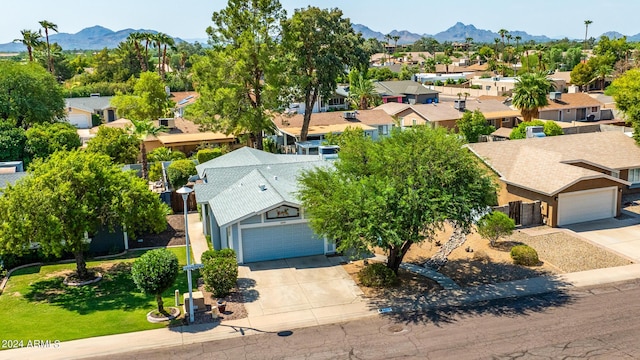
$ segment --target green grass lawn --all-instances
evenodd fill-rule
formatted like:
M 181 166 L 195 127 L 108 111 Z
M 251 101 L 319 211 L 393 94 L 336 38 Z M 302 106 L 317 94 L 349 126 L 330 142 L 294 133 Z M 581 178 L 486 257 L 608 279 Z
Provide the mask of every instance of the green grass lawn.
M 14 272 L 0 298 L 0 307 L 5 315 L 0 333 L 3 339 L 20 340 L 57 340 L 61 341 L 159 328 L 168 325 L 149 323 L 146 319 L 146 313 L 158 307 L 153 296 L 146 296 L 137 289 L 130 276 L 130 264 L 144 251 L 134 251 L 127 254 L 125 258 L 88 262 L 88 268 L 102 268 L 103 279 L 96 284 L 79 287 L 68 287 L 64 285 L 62 273 L 75 269 L 75 263 L 38 266 L 26 268 Z M 179 289 L 181 295 L 188 290 L 186 273 L 181 269 L 175 284 L 163 296 L 165 306 L 174 306 L 174 290 Z M 178 256 L 181 267 L 186 264 L 185 247 L 169 249 Z M 192 276 L 194 283 L 198 277 L 198 272 L 194 271 Z

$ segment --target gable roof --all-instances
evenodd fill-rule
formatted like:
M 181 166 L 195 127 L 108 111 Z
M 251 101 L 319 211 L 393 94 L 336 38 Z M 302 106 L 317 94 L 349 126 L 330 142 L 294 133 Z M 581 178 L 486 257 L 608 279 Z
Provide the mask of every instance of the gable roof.
M 0 189 L 5 187 L 10 184 L 13 185 L 20 179 L 28 174 L 27 172 L 16 172 L 12 173 L 1 173 L 0 176 Z
M 594 107 L 598 106 L 602 107 L 604 104 L 585 93 L 563 93 L 558 101 L 549 100 L 549 105 L 539 109 L 539 111 L 566 109 L 582 108 L 589 107 Z
M 343 125 L 343 129 L 349 126 L 369 129 L 369 126 L 375 126 L 393 123 L 393 118 L 384 111 L 377 109 L 371 110 L 359 110 L 356 112 L 356 119 L 346 119 L 341 111 L 312 113 L 309 127 L 324 127 L 336 125 Z M 297 136 L 300 134 L 300 129 L 303 125 L 304 115 L 300 114 L 289 115 L 283 114 L 275 114 L 272 120 L 278 129 L 292 135 Z M 334 130 L 339 131 L 339 127 Z
M 425 104 L 405 104 L 391 103 L 383 104 L 375 108 L 383 110 L 389 114 L 394 116 L 408 109 L 412 109 L 417 114 L 430 122 L 434 122 L 461 119 L 465 112 L 454 109 L 454 101 L 440 101 L 439 103 Z M 487 119 L 500 118 L 515 117 L 520 115 L 519 111 L 513 110 L 501 102 L 496 100 L 481 100 L 466 99 L 466 109 L 470 111 L 480 110 Z
M 439 94 L 439 92 L 435 90 L 429 89 L 420 83 L 410 80 L 403 80 L 399 81 L 373 81 L 374 90 L 382 96 L 393 96 L 412 95 L 435 94 Z
M 96 110 L 104 110 L 112 107 L 110 104 L 110 102 L 113 97 L 111 96 L 105 96 L 103 97 L 99 96 L 97 97 L 89 97 L 69 98 L 65 99 L 66 107 L 68 108 L 70 107 L 80 109 L 89 112 L 93 112 Z
M 466 146 L 499 174 L 504 182 L 550 196 L 554 195 L 572 185 L 580 181 L 599 178 L 604 178 L 624 184 L 627 182 L 596 171 L 576 166 L 571 163 L 582 163 L 591 164 L 608 171 L 635 168 L 640 168 L 640 149 L 633 139 L 620 132 L 599 132 L 541 138 L 527 139 L 471 144 Z

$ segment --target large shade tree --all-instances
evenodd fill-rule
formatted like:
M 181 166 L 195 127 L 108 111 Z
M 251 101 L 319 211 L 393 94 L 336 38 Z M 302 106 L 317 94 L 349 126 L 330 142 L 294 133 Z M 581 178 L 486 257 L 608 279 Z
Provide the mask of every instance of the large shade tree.
M 212 49 L 207 51 L 206 56 L 196 56 L 193 71 L 194 86 L 201 95 L 189 109 L 190 116 L 205 128 L 236 135 L 247 134 L 253 146 L 262 149 L 262 139 L 265 132 L 271 133 L 274 127 L 268 112 L 274 107 L 277 97 L 276 80 L 279 72 L 276 59 L 279 45 L 277 41 L 280 31 L 280 23 L 287 15 L 277 0 L 229 0 L 226 8 L 214 13 L 212 18 L 214 24 L 207 29 Z
M 86 151 L 96 153 L 100 153 L 109 156 L 114 163 L 119 164 L 130 164 L 135 163 L 140 150 L 140 144 L 141 140 L 128 132 L 124 129 L 104 126 L 100 126 L 95 137 L 88 141 Z
M 305 9 L 297 9 L 291 18 L 283 22 L 283 38 L 282 43 L 284 51 L 283 59 L 286 66 L 285 76 L 287 80 L 285 88 L 291 90 L 293 97 L 304 100 L 304 114 L 300 137 L 301 141 L 306 141 L 314 104 L 322 99 L 328 100 L 335 93 L 338 77 L 345 75 L 345 66 L 358 67 L 367 61 L 365 52 L 362 48 L 363 39 L 360 34 L 356 34 L 352 27 L 349 19 L 342 17 L 342 11 L 338 9 L 321 9 L 309 6 Z
M 539 116 L 539 108 L 549 105 L 548 96 L 549 92 L 555 89 L 555 84 L 548 78 L 544 72 L 533 72 L 529 73 L 524 73 L 517 78 L 513 92 L 513 97 L 512 104 L 520 111 L 524 121 L 527 122 Z
M 617 108 L 621 110 L 624 114 L 626 121 L 632 125 L 634 129 L 634 134 L 633 136 L 637 143 L 640 144 L 640 69 L 632 69 L 613 81 L 611 85 L 608 88 L 606 93 L 613 96 L 616 103 Z
M 62 87 L 56 82 L 55 78 L 38 64 L 32 63 L 23 65 L 8 61 L 0 61 L 0 120 L 10 121 L 14 126 L 26 128 L 38 123 L 53 123 L 65 117 L 65 105 Z
M 350 130 L 342 134 L 339 139 L 341 150 L 335 166 L 319 167 L 304 173 L 300 178 L 299 196 L 310 219 L 311 226 L 317 234 L 337 240 L 339 250 L 373 251 L 375 247 L 385 249 L 388 256 L 387 266 L 396 272 L 405 255 L 412 245 L 433 239 L 437 231 L 442 229 L 446 220 L 454 221 L 461 229 L 469 229 L 475 217 L 496 201 L 496 187 L 491 178 L 479 165 L 477 159 L 463 146 L 464 142 L 458 136 L 448 133 L 444 128 L 432 129 L 425 126 L 419 126 L 403 131 L 394 131 L 392 135 L 376 142 L 364 136 L 361 130 Z
M 126 227 L 130 234 L 146 231 L 163 231 L 166 227 L 166 215 L 169 210 L 156 194 L 149 191 L 146 182 L 134 176 L 132 172 L 124 172 L 105 155 L 95 154 L 82 151 L 59 151 L 50 156 L 47 161 L 35 160 L 30 169 L 30 173 L 15 184 L 4 189 L 0 201 L 0 254 L 23 254 L 36 243 L 44 254 L 60 256 L 65 252 L 72 253 L 75 257 L 78 278 L 84 279 L 92 277 L 86 266 L 84 253 L 87 249 L 86 235 L 94 234 L 102 228 Z

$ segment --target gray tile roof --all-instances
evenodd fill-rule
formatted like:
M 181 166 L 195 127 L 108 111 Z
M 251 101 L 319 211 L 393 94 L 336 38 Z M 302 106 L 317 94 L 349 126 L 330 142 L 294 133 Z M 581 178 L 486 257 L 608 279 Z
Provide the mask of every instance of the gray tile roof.
M 6 186 L 10 184 L 12 185 L 14 184 L 20 179 L 28 174 L 27 172 L 15 172 L 17 173 L 1 174 L 0 175 L 0 194 L 2 193 L 2 189 L 6 187 Z
M 473 152 L 498 173 L 503 181 L 547 195 L 554 195 L 579 181 L 597 178 L 608 178 L 614 181 L 625 182 L 602 173 L 577 166 L 571 163 L 581 163 L 592 164 L 604 169 L 613 170 L 620 170 L 634 168 L 640 168 L 640 148 L 636 145 L 634 140 L 621 132 L 599 132 L 541 138 L 471 144 L 467 145 Z
M 219 225 L 223 226 L 254 214 L 259 213 L 283 203 L 299 204 L 295 194 L 298 188 L 297 179 L 302 171 L 321 166 L 332 166 L 330 162 L 320 160 L 318 156 L 310 155 L 276 155 L 249 148 L 243 148 L 230 153 L 200 165 L 197 172 L 208 179 L 206 183 L 194 185 L 197 203 L 208 203 Z M 265 185 L 265 190 L 260 190 L 260 185 Z
M 65 99 L 66 107 L 71 107 L 81 109 L 89 112 L 93 112 L 96 110 L 103 110 L 111 108 L 110 103 L 112 96 L 107 96 L 103 97 L 91 97 L 69 98 Z
M 377 92 L 382 96 L 404 95 L 408 94 L 412 95 L 433 94 L 439 94 L 438 91 L 429 89 L 417 82 L 410 80 L 402 80 L 400 81 L 377 81 L 373 83 L 376 92 Z

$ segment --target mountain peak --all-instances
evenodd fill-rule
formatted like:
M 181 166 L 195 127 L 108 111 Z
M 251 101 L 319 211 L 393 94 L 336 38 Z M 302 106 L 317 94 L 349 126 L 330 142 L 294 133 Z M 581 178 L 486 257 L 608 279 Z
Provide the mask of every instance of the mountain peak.
M 85 28 L 75 34 L 76 36 L 87 37 L 96 37 L 109 35 L 114 33 L 113 31 L 109 29 L 99 25 L 98 25 L 90 27 L 86 28 Z

